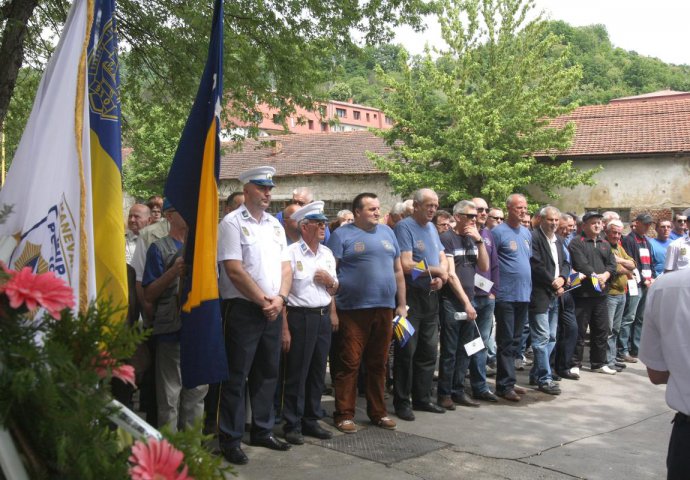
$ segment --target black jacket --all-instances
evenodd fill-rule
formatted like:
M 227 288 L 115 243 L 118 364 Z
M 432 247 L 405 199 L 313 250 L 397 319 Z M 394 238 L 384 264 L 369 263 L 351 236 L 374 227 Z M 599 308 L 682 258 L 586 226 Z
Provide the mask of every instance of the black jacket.
M 594 273 L 601 274 L 607 271 L 610 273 L 610 280 L 615 277 L 617 264 L 609 243 L 598 238 L 593 240 L 588 238 L 582 234 L 580 234 L 570 242 L 569 249 L 571 256 L 572 269 L 589 277 Z M 582 281 L 582 286 L 573 290 L 572 293 L 574 297 L 590 297 L 605 296 L 608 290 L 609 281 L 606 286 L 601 292 L 596 291 L 593 286 L 592 281 L 588 278 Z
M 532 256 L 530 259 L 532 283 L 532 289 L 529 310 L 534 313 L 543 313 L 547 311 L 549 304 L 555 295 L 556 291 L 552 288 L 552 283 L 555 277 L 555 264 L 551 252 L 549 241 L 541 229 L 538 227 L 532 231 Z M 567 280 L 570 270 L 570 266 L 565 258 L 563 240 L 558 236 L 556 236 L 556 245 L 559 270 L 559 276 Z

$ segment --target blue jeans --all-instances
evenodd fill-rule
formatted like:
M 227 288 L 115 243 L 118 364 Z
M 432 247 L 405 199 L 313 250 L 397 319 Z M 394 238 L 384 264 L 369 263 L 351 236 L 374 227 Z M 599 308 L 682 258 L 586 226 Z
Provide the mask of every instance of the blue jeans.
M 496 347 L 495 342 L 491 335 L 493 326 L 493 321 L 495 305 L 495 298 L 489 298 L 489 296 L 475 296 L 472 302 L 477 314 L 476 322 L 479 328 L 483 342 L 487 348 L 487 363 L 495 362 L 496 352 Z
M 516 382 L 515 373 L 515 359 L 519 350 L 524 326 L 527 320 L 529 302 L 503 302 L 497 301 L 495 310 L 496 314 L 497 369 L 496 387 L 497 393 L 504 393 L 514 388 Z
M 619 295 L 607 295 L 607 301 L 609 316 L 609 324 L 611 332 L 608 341 L 608 349 L 607 362 L 610 367 L 614 366 L 616 361 L 617 347 L 617 342 L 621 326 L 626 303 L 626 294 L 621 294 Z
M 638 286 L 639 295 L 635 296 L 626 295 L 627 299 L 619 333 L 618 344 L 618 350 L 619 356 L 624 356 L 628 354 L 637 355 L 639 347 L 641 333 L 642 319 L 645 303 L 646 291 L 646 287 Z
M 442 303 L 443 314 L 441 316 L 441 332 L 438 389 L 438 396 L 456 395 L 464 392 L 464 385 L 465 375 L 469 367 L 472 390 L 473 394 L 478 394 L 489 390 L 486 380 L 486 364 L 487 352 L 485 348 L 470 357 L 467 356 L 464 345 L 477 337 L 477 327 L 474 322 L 466 320 L 454 320 L 454 312 L 463 312 L 464 308 L 459 302 L 453 299 L 443 298 Z
M 529 317 L 530 332 L 534 357 L 534 362 L 529 375 L 531 380 L 536 380 L 538 385 L 542 385 L 552 381 L 552 374 L 550 366 L 550 357 L 556 342 L 556 335 L 558 323 L 558 297 L 554 297 L 550 302 L 546 312 L 540 313 L 534 313 L 530 312 Z

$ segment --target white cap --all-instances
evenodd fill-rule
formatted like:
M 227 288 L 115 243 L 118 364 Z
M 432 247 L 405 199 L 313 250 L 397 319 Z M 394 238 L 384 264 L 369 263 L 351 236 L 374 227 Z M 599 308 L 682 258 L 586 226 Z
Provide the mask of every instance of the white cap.
M 324 201 L 315 201 L 302 207 L 296 211 L 291 215 L 291 219 L 298 222 L 303 219 L 311 220 L 328 221 L 328 217 L 324 213 Z
M 242 184 L 253 183 L 262 186 L 269 186 L 274 187 L 275 185 L 272 180 L 272 178 L 276 170 L 270 166 L 261 166 L 243 172 L 237 177 Z

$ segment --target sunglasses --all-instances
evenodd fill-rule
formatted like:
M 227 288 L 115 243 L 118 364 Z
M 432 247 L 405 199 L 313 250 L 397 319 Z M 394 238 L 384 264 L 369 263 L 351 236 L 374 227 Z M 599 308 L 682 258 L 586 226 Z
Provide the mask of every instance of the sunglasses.
M 678 223 L 686 223 L 689 221 L 686 219 L 676 219 L 678 220 L 674 220 Z
M 459 215 L 461 215 L 471 220 L 476 219 L 477 215 L 478 214 L 473 214 L 459 213 Z
M 309 220 L 309 223 L 313 225 L 317 225 L 319 227 L 325 227 L 326 223 L 325 221 Z
M 496 221 L 503 221 L 504 219 L 504 217 L 490 216 L 490 218 L 494 219 Z
M 481 207 L 477 207 L 476 209 L 478 213 L 483 213 L 489 210 L 488 209 L 488 208 Z

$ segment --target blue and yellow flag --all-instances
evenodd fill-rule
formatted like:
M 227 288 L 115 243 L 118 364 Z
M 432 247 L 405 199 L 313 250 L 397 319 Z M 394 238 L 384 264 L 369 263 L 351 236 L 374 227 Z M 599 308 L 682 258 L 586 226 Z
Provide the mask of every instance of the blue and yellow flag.
M 428 266 L 425 259 L 423 259 L 413 266 L 413 267 L 410 274 L 413 281 L 414 281 L 422 275 L 428 272 Z
M 399 344 L 400 348 L 404 347 L 409 340 L 415 333 L 415 329 L 407 319 L 407 317 L 396 316 L 393 321 L 393 329 L 394 335 Z
M 189 230 L 185 247 L 185 262 L 188 268 L 181 297 L 182 312 L 181 349 L 181 370 L 183 385 L 187 388 L 205 384 L 220 382 L 228 378 L 228 373 L 222 328 L 216 268 L 217 260 L 218 181 L 220 158 L 219 126 L 222 97 L 223 33 L 223 4 L 221 0 L 216 0 L 208 56 L 196 98 L 186 124 L 165 185 L 165 195 L 186 222 Z
M 96 284 L 99 295 L 112 298 L 113 305 L 127 306 L 127 283 L 123 216 L 122 211 L 122 178 L 120 104 L 119 86 L 120 82 L 117 52 L 117 34 L 114 13 L 115 0 L 97 0 L 94 7 L 87 59 L 91 166 L 91 180 L 93 211 L 93 229 Z
M 569 278 L 570 286 L 573 287 L 579 286 L 581 283 L 582 278 L 579 272 L 574 272 L 570 274 Z

